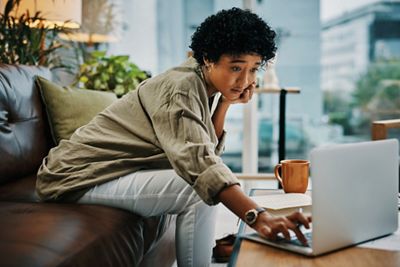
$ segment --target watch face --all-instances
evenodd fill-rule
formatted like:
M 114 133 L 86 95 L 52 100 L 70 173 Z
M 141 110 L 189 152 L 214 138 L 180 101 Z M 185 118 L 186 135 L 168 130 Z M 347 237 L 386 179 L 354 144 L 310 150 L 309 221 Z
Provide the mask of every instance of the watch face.
M 245 216 L 246 220 L 247 223 L 251 225 L 252 224 L 255 222 L 257 215 L 255 210 L 251 210 L 247 212 Z

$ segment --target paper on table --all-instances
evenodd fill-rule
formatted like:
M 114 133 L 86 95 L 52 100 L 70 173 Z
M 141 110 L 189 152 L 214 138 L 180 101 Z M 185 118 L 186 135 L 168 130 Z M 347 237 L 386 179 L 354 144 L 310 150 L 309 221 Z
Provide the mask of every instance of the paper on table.
M 257 204 L 268 209 L 275 210 L 290 208 L 307 206 L 311 206 L 312 202 L 311 198 L 309 195 L 298 193 L 287 193 L 283 194 L 276 194 L 256 196 L 251 197 Z

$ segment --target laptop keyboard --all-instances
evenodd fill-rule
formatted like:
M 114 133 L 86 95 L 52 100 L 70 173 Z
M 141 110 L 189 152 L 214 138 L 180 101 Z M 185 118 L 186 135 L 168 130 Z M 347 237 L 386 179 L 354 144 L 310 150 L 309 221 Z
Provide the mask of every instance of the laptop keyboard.
M 291 240 L 287 240 L 281 236 L 278 235 L 277 239 L 276 240 L 277 243 L 285 243 L 294 245 L 304 247 L 311 247 L 312 245 L 312 232 L 305 232 L 307 233 L 303 233 L 306 239 L 307 239 L 308 245 L 306 246 L 299 240 L 298 240 L 296 236 L 292 236 Z

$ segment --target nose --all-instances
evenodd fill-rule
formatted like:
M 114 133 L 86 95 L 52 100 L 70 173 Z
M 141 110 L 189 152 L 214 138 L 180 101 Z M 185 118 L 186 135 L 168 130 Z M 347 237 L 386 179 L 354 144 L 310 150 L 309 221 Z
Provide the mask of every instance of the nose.
M 238 77 L 237 81 L 237 85 L 240 89 L 244 89 L 248 87 L 253 81 L 251 76 L 246 72 L 244 72 Z

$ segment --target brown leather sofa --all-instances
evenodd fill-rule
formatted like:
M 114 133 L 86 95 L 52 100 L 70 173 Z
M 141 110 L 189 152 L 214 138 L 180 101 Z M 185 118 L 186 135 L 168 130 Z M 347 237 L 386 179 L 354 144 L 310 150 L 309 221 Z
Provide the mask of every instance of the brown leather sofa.
M 44 108 L 38 90 L 35 85 L 34 78 L 38 74 L 50 80 L 51 74 L 46 68 L 0 64 L 0 266 L 41 266 L 113 266 L 171 266 L 175 259 L 174 233 L 175 229 L 175 216 L 167 216 L 145 219 L 126 211 L 103 206 L 39 202 L 35 194 L 36 172 L 44 156 L 53 145 Z

